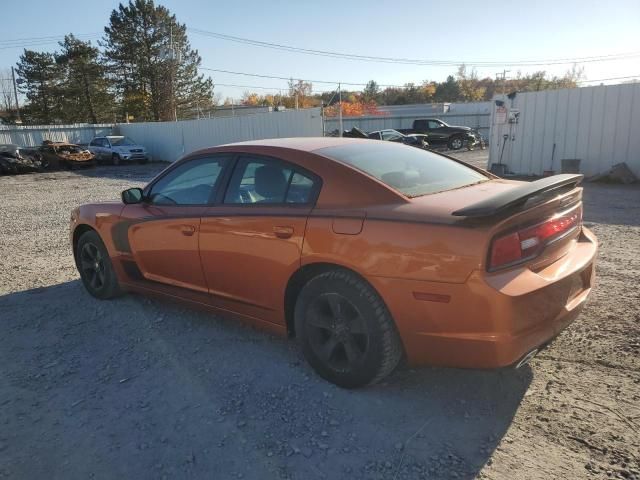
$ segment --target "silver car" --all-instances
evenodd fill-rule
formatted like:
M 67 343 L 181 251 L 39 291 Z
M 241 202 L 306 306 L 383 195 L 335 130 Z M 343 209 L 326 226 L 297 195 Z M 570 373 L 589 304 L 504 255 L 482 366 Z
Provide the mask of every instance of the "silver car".
M 95 137 L 89 144 L 88 148 L 95 156 L 98 162 L 109 161 L 115 165 L 127 161 L 136 161 L 141 164 L 149 162 L 151 158 L 144 146 L 137 144 L 129 138 L 125 136 L 112 136 Z

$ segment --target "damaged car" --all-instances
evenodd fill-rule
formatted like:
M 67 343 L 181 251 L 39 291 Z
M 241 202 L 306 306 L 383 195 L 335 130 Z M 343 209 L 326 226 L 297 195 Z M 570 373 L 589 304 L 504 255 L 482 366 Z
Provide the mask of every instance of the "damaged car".
M 368 133 L 368 138 L 371 139 L 402 143 L 419 148 L 428 149 L 429 145 L 426 134 L 405 134 L 393 129 L 385 129 L 383 130 L 375 131 Z
M 14 174 L 43 171 L 49 165 L 38 151 L 30 148 L 21 147 L 15 144 L 0 144 L 0 174 Z
M 64 142 L 60 142 L 44 141 L 40 149 L 42 155 L 53 168 L 65 168 L 70 170 L 75 168 L 88 167 L 94 167 L 96 163 L 94 154 L 87 149 L 75 144 Z

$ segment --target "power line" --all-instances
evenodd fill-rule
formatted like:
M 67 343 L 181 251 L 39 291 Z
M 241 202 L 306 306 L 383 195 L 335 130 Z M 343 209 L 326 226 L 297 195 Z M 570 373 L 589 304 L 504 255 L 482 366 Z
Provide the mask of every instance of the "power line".
M 193 33 L 218 39 L 255 46 L 297 53 L 354 60 L 387 63 L 438 66 L 457 66 L 462 64 L 480 67 L 514 66 L 540 66 L 598 62 L 640 57 L 640 51 L 596 56 L 543 60 L 499 61 L 441 60 L 431 60 L 389 57 L 381 57 L 331 51 L 311 49 L 256 40 L 240 37 L 194 28 L 187 29 Z
M 221 73 L 225 73 L 229 74 L 271 79 L 286 80 L 286 81 L 293 80 L 300 80 L 313 83 L 334 84 L 342 83 L 343 85 L 356 86 L 366 86 L 368 83 L 354 83 L 333 81 L 321 80 L 305 79 L 293 77 L 288 77 L 269 75 L 248 73 L 246 72 L 240 72 L 204 67 L 199 67 L 199 69 Z M 406 86 L 383 84 L 376 84 L 380 87 L 402 88 L 406 88 Z
M 0 50 L 16 48 L 24 48 L 49 44 L 56 43 L 63 40 L 65 36 L 61 36 L 39 37 L 35 37 L 20 39 L 0 41 Z M 91 34 L 80 34 L 74 35 L 75 38 L 86 40 L 101 36 L 98 32 Z

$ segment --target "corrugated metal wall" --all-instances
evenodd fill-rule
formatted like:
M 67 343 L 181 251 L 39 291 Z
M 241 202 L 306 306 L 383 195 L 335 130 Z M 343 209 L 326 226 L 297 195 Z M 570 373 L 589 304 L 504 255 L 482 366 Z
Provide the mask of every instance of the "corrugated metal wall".
M 74 125 L 25 126 L 0 126 L 0 144 L 16 144 L 20 146 L 40 146 L 44 140 L 59 141 L 80 144 L 85 144 L 90 142 L 93 137 L 97 136 L 108 135 L 112 133 L 112 125 L 108 124 L 100 125 L 95 125 L 78 124 Z
M 504 98 L 505 104 L 511 111 L 519 111 L 518 124 L 493 124 L 495 120 L 495 108 L 493 112 L 490 146 L 490 163 L 499 163 L 503 145 L 503 135 L 509 135 L 502 156 L 502 163 L 507 165 L 509 170 L 517 174 L 540 175 L 546 170 L 561 171 L 561 159 L 580 159 L 580 169 L 587 177 L 605 172 L 614 164 L 625 162 L 636 175 L 640 177 L 640 83 L 608 86 L 600 86 L 517 94 L 513 101 Z
M 173 122 L 118 124 L 119 134 L 128 136 L 138 143 L 145 145 L 155 160 L 174 161 L 184 155 L 198 149 L 233 142 L 258 139 L 290 137 L 322 136 L 322 119 L 318 108 L 313 109 L 293 110 L 225 118 L 218 118 Z
M 488 137 L 490 124 L 490 113 L 472 114 L 459 114 L 445 113 L 447 114 L 427 115 L 395 116 L 382 115 L 378 116 L 354 117 L 347 117 L 343 118 L 343 125 L 345 130 L 348 130 L 355 126 L 367 132 L 385 129 L 410 129 L 415 119 L 423 118 L 427 117 L 440 119 L 451 125 L 466 126 L 477 129 L 484 135 Z M 326 133 L 338 129 L 339 122 L 337 118 L 326 119 L 325 126 Z

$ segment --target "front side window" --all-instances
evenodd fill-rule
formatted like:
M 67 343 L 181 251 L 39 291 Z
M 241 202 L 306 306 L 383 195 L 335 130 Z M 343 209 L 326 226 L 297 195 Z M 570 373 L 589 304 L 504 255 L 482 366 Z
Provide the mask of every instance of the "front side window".
M 388 185 L 408 197 L 413 197 L 462 187 L 489 180 L 487 176 L 469 167 L 445 157 L 425 150 L 390 142 L 372 142 L 365 144 L 350 144 L 334 147 L 321 148 L 315 152 L 356 168 Z
M 191 160 L 184 163 L 170 171 L 153 185 L 148 196 L 151 203 L 157 205 L 206 205 L 214 198 L 222 171 L 230 157 L 225 155 Z
M 442 127 L 442 125 L 440 122 L 432 120 L 428 121 L 428 129 L 437 129 Z
M 272 159 L 256 157 L 246 157 L 240 159 L 233 173 L 224 201 L 228 204 L 302 204 L 310 202 L 314 184 L 313 180 L 304 174 L 294 171 L 292 166 Z

